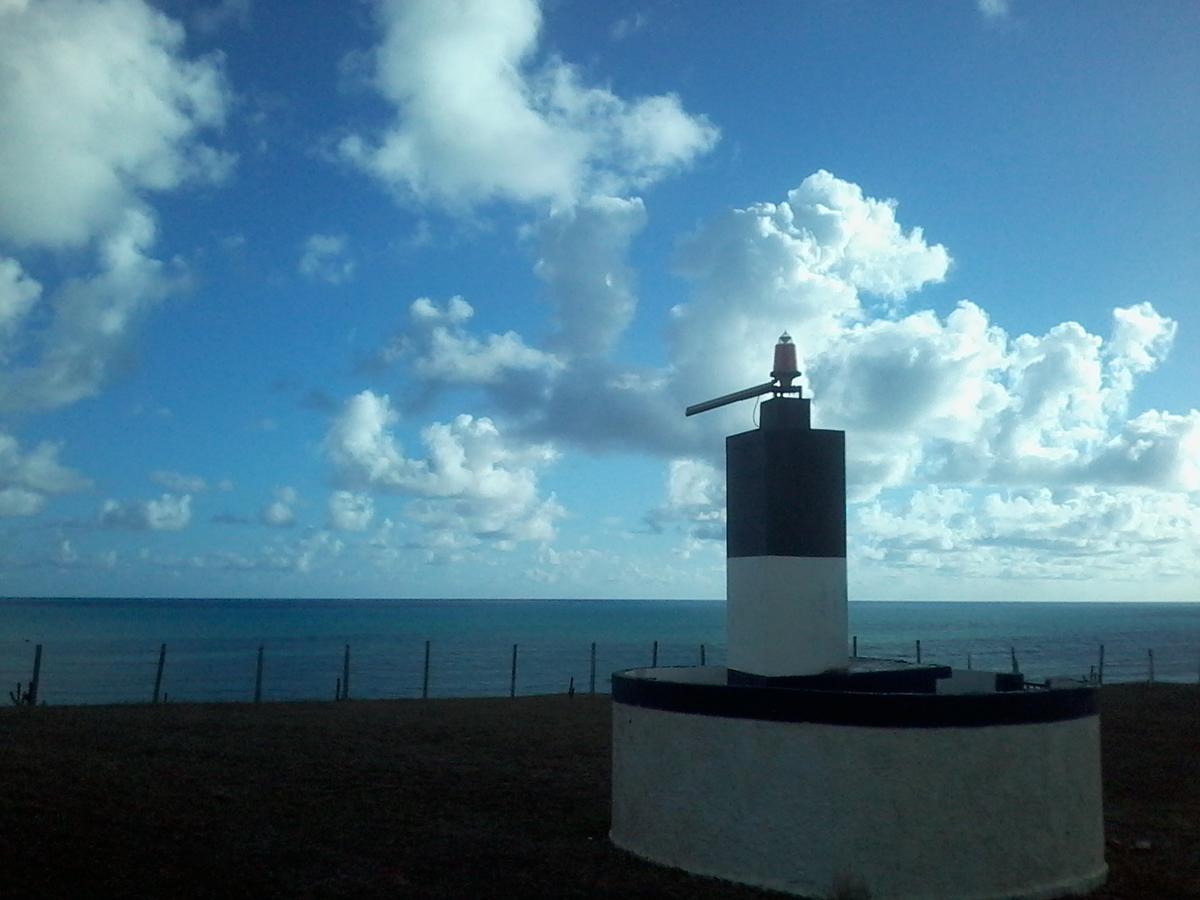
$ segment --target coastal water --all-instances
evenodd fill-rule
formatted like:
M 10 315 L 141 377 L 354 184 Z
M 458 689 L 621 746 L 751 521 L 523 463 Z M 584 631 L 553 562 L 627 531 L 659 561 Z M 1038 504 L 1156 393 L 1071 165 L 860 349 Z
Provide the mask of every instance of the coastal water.
M 580 600 L 420 600 L 0 599 L 0 684 L 5 692 L 30 679 L 35 644 L 44 645 L 39 698 L 50 704 L 144 702 L 152 695 L 161 643 L 168 645 L 162 690 L 172 700 L 246 701 L 253 698 L 258 647 L 264 647 L 263 700 L 332 698 L 344 664 L 344 647 L 350 646 L 351 697 L 421 697 L 426 640 L 430 647 L 429 695 L 441 697 L 507 695 L 511 686 L 513 645 L 518 644 L 516 686 L 518 694 L 565 692 L 572 677 L 577 691 L 591 690 L 591 644 L 596 643 L 595 690 L 606 692 L 612 671 L 650 664 L 656 640 L 659 665 L 691 665 L 699 662 L 702 644 L 708 664 L 724 663 L 724 603 L 709 601 Z M 913 660 L 920 639 L 923 661 L 965 666 L 969 653 L 975 668 L 1009 671 L 1013 651 L 1026 677 L 1088 676 L 1105 644 L 1105 681 L 1146 680 L 1152 652 L 1156 680 L 1195 682 L 1200 675 L 1200 603 L 851 602 L 850 625 L 861 655 Z

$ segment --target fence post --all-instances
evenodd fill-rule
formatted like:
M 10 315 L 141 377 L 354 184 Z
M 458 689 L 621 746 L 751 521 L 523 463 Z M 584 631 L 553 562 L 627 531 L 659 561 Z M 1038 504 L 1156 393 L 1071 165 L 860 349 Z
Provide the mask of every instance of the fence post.
M 702 667 L 706 666 L 706 648 L 704 643 L 700 643 L 700 664 Z
M 510 680 L 510 698 L 514 698 L 516 690 L 517 661 L 518 645 L 514 643 L 512 653 L 511 671 Z
M 570 676 L 568 691 L 568 696 L 573 698 L 575 694 L 574 676 Z
M 166 643 L 160 645 L 160 652 L 158 661 L 152 701 L 155 704 L 159 703 L 161 686 L 165 664 L 166 648 Z
M 967 657 L 967 669 L 971 671 L 973 662 L 971 652 L 968 652 Z
M 1105 653 L 1105 645 L 1101 642 L 1099 650 L 1098 679 L 1098 684 L 1103 685 L 1104 681 Z
M 428 695 L 430 666 L 430 654 L 431 642 L 427 639 L 425 643 L 423 679 L 422 694 L 422 699 L 427 699 Z
M 40 681 L 40 671 L 43 648 L 41 644 L 37 644 L 35 648 L 35 653 L 32 678 L 30 684 L 28 694 L 28 701 L 30 706 L 36 706 Z
M 344 651 L 343 667 L 342 686 L 342 699 L 347 701 L 350 697 L 350 645 L 346 643 Z
M 1148 649 L 1148 668 L 1149 684 L 1154 684 L 1155 678 L 1154 658 L 1153 649 Z
M 852 636 L 852 657 L 857 658 L 858 656 L 857 635 Z
M 652 668 L 657 667 L 658 651 L 658 642 L 656 639 L 653 643 L 652 656 Z
M 262 682 L 264 651 L 264 645 L 258 646 L 255 683 L 254 700 L 255 703 L 260 703 L 262 694 Z
M 590 651 L 590 667 L 589 694 L 595 694 L 596 664 L 596 643 L 592 641 Z
M 921 642 L 918 638 L 916 641 L 916 661 L 919 665 L 922 661 L 921 646 Z

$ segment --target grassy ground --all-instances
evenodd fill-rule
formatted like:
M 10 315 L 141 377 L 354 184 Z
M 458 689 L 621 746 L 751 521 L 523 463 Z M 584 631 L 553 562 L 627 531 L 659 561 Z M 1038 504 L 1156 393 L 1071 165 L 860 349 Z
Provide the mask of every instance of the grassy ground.
M 645 864 L 609 845 L 609 700 L 579 696 L 481 700 L 389 701 L 246 705 L 184 705 L 10 709 L 0 712 L 0 845 L 5 847 L 0 894 L 7 896 L 271 897 L 376 896 L 478 897 L 483 896 L 762 897 L 768 895 Z M 1103 692 L 1103 747 L 1110 883 L 1097 897 L 1200 897 L 1200 690 L 1192 686 L 1107 686 Z

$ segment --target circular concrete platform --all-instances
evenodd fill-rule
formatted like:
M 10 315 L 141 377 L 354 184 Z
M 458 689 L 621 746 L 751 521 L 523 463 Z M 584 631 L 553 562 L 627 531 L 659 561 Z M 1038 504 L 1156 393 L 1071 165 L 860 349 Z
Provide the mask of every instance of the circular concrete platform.
M 730 683 L 728 671 L 719 667 L 633 669 L 613 676 L 613 842 L 638 856 L 691 872 L 812 897 L 827 897 L 839 889 L 866 888 L 872 898 L 1045 898 L 1087 892 L 1105 879 L 1097 691 L 1087 687 L 981 692 L 974 672 L 972 693 L 910 693 L 811 689 L 789 685 Z

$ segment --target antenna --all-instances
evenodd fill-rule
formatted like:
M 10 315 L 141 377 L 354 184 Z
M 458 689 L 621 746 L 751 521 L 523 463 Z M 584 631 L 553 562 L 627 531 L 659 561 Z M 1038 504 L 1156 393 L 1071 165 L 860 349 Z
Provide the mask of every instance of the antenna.
M 724 406 L 736 402 L 773 392 L 777 395 L 789 393 L 801 394 L 800 386 L 791 384 L 800 374 L 796 367 L 796 355 L 795 346 L 786 330 L 780 337 L 775 347 L 774 360 L 774 368 L 771 374 L 772 380 L 762 384 L 689 406 L 685 409 L 685 415 L 690 416 Z

